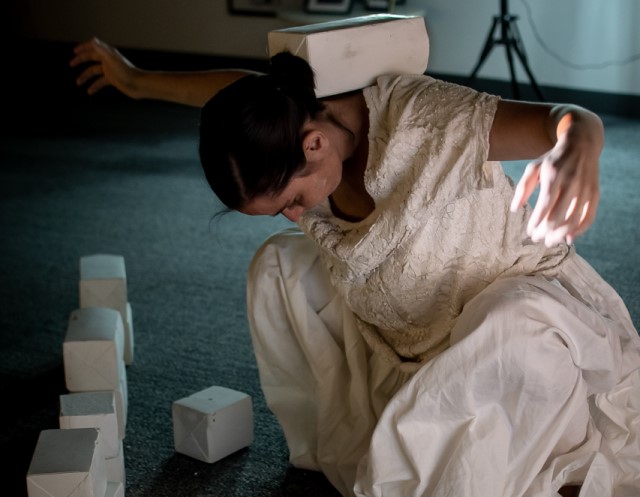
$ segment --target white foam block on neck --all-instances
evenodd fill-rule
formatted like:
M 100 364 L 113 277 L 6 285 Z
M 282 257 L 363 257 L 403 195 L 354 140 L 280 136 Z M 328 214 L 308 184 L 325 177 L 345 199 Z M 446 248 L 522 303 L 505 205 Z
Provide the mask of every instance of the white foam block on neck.
M 375 83 L 376 78 L 384 74 L 421 74 L 426 71 L 429 53 L 429 41 L 424 20 L 422 16 L 404 16 L 388 14 L 377 14 L 336 21 L 332 21 L 271 31 L 268 35 L 269 56 L 285 51 L 304 58 L 314 70 L 316 81 L 316 94 L 318 98 L 335 95 L 361 89 Z

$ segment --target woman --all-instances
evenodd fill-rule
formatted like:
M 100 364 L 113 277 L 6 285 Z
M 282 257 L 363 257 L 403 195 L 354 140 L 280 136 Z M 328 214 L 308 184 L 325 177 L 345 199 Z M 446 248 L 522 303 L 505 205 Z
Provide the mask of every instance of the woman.
M 249 271 L 248 306 L 252 336 L 265 396 L 283 427 L 294 465 L 323 471 L 343 495 L 463 495 L 548 496 L 581 485 L 581 496 L 635 495 L 640 487 L 639 398 L 640 339 L 620 298 L 575 251 L 571 242 L 592 224 L 598 204 L 598 159 L 603 146 L 603 125 L 598 117 L 581 107 L 508 101 L 423 76 L 384 76 L 368 89 L 317 101 L 314 95 L 312 70 L 301 60 L 286 54 L 273 57 L 269 76 L 233 70 L 190 73 L 147 72 L 134 67 L 109 45 L 93 40 L 78 46 L 71 66 L 90 62 L 77 81 L 93 93 L 109 83 L 133 98 L 157 98 L 201 107 L 200 157 L 211 188 L 229 208 L 251 215 L 284 215 L 302 228 L 275 235 L 258 251 Z M 533 159 L 515 189 L 495 161 Z M 526 204 L 537 185 L 540 193 L 532 212 Z

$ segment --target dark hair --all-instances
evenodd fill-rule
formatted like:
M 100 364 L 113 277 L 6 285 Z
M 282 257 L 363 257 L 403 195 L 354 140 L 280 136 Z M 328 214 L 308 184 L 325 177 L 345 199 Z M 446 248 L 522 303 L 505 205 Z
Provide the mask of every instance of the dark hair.
M 302 144 L 302 129 L 306 119 L 315 117 L 323 108 L 323 104 L 316 98 L 313 70 L 305 60 L 284 51 L 271 58 L 268 75 L 249 75 L 238 80 L 221 90 L 205 104 L 201 111 L 199 153 L 202 166 L 209 184 L 216 195 L 230 209 L 237 210 L 257 196 L 280 193 L 294 176 L 304 168 L 305 160 Z

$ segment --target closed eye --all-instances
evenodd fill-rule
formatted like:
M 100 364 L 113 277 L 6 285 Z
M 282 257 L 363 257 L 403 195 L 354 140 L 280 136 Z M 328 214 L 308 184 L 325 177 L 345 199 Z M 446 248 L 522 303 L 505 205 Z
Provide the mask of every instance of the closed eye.
M 291 202 L 286 205 L 279 211 L 274 214 L 270 216 L 275 217 L 281 214 L 286 210 L 291 208 L 297 205 L 301 205 L 301 201 L 300 197 L 296 197 Z

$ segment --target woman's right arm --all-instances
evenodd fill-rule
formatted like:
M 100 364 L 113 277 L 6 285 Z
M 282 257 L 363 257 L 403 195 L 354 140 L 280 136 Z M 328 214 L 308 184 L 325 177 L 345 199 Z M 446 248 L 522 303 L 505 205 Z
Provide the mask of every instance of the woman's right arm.
M 129 97 L 136 99 L 157 99 L 197 107 L 203 106 L 210 98 L 227 85 L 249 74 L 260 74 L 252 71 L 237 69 L 198 71 L 146 71 L 135 66 L 116 49 L 97 38 L 94 38 L 76 46 L 74 50 L 74 56 L 70 62 L 72 68 L 86 63 L 86 68 L 81 72 L 76 81 L 79 86 L 87 84 L 87 91 L 90 96 L 106 86 L 112 86 Z

